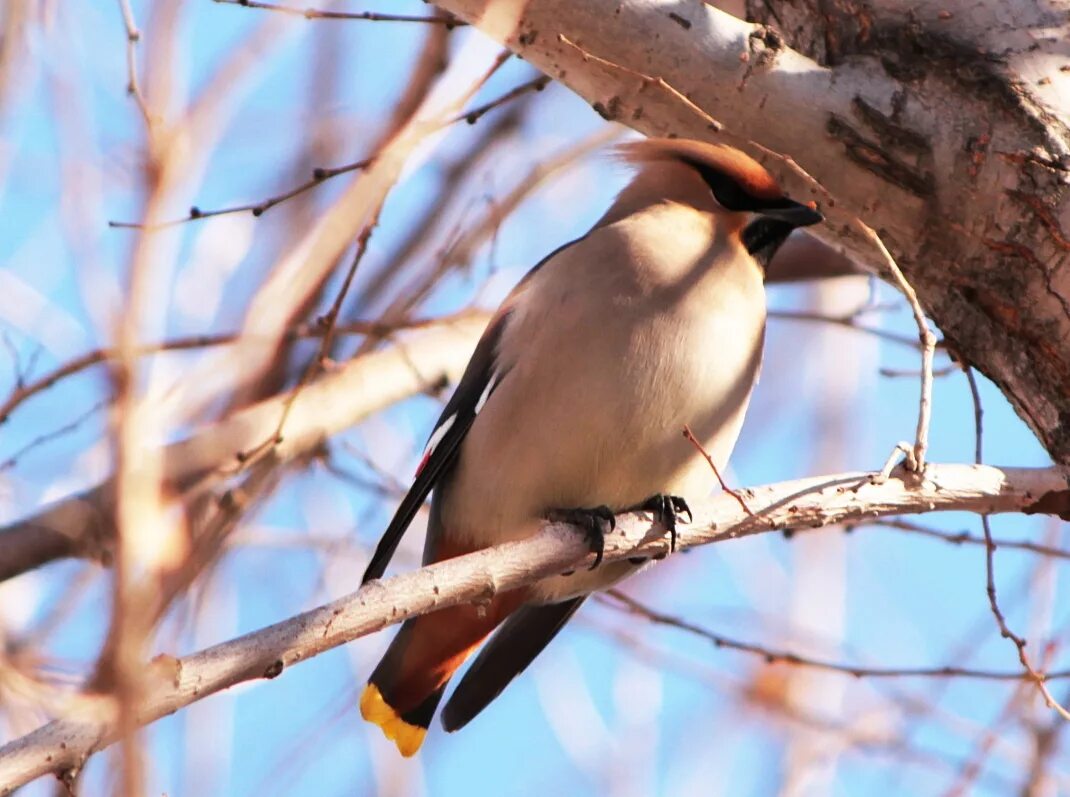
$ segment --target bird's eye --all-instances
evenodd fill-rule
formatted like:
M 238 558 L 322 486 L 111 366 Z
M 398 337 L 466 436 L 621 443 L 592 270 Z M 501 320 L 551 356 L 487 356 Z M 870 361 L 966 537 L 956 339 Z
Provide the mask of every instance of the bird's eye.
M 753 199 L 739 188 L 735 182 L 725 178 L 718 184 L 710 187 L 715 199 L 726 208 L 733 211 L 743 211 L 752 209 L 754 204 Z
M 753 210 L 755 205 L 754 199 L 749 195 L 733 180 L 721 172 L 705 166 L 699 166 L 698 170 L 709 187 L 715 200 L 727 210 L 737 212 Z

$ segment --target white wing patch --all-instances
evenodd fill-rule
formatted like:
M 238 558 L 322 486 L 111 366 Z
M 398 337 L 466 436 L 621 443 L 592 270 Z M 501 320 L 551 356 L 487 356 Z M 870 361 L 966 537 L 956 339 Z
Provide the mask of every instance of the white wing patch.
M 423 455 L 424 460 L 430 457 L 435 448 L 443 439 L 456 420 L 457 415 L 453 414 L 444 420 L 434 431 L 429 439 Z
M 417 476 L 421 473 L 430 460 L 436 448 L 446 437 L 457 420 L 459 415 L 465 410 L 460 410 L 443 419 L 433 432 L 425 448 L 423 456 L 416 470 Z M 497 371 L 491 378 L 484 389 L 471 413 L 472 419 L 478 414 L 485 404 L 491 394 L 500 382 L 502 374 Z
M 473 411 L 474 416 L 478 414 L 484 406 L 490 395 L 497 386 L 500 381 L 501 376 L 496 371 L 492 376 L 476 404 Z

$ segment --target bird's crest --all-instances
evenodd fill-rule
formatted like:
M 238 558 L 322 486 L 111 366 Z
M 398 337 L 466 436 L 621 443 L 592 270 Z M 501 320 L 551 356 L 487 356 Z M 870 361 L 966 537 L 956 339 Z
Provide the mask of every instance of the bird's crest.
M 692 140 L 665 138 L 650 138 L 621 144 L 617 148 L 617 154 L 625 161 L 638 164 L 662 161 L 676 161 L 685 163 L 704 173 L 711 171 L 729 178 L 750 197 L 760 201 L 780 200 L 784 195 L 773 176 L 758 162 L 743 152 L 728 146 Z

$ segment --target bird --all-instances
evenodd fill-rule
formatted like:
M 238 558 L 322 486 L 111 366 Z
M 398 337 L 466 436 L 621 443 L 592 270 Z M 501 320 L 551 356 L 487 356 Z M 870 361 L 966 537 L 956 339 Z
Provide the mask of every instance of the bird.
M 651 138 L 618 145 L 615 154 L 636 173 L 587 234 L 554 250 L 526 274 L 493 315 L 432 432 L 413 482 L 369 561 L 361 584 L 381 578 L 406 529 L 431 493 L 423 562 L 427 565 L 533 534 L 547 518 L 584 527 L 596 556 L 592 569 L 545 578 L 530 586 L 497 594 L 485 606 L 457 605 L 405 621 L 363 689 L 359 709 L 407 758 L 419 750 L 451 676 L 493 632 L 442 710 L 442 724 L 449 733 L 466 725 L 533 661 L 594 590 L 605 589 L 649 563 L 639 558 L 601 563 L 602 538 L 619 512 L 644 509 L 675 539 L 676 522 L 691 515 L 685 496 L 710 493 L 712 469 L 680 432 L 687 426 L 722 470 L 736 442 L 761 364 L 765 324 L 764 268 L 792 231 L 824 220 L 817 208 L 788 198 L 770 173 L 752 157 L 729 146 L 679 138 Z

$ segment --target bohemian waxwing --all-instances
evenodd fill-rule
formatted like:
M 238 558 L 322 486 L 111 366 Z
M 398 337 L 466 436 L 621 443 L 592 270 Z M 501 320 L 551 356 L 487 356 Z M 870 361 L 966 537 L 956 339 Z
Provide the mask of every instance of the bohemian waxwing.
M 793 229 L 822 221 L 821 213 L 785 197 L 771 175 L 748 155 L 728 147 L 678 139 L 653 139 L 621 145 L 618 152 L 639 170 L 606 213 L 584 237 L 558 248 L 530 271 L 505 300 L 486 329 L 457 388 L 435 426 L 413 484 L 383 536 L 362 580 L 380 578 L 412 518 L 433 490 L 423 561 L 432 563 L 532 534 L 548 515 L 587 525 L 600 553 L 602 523 L 611 524 L 612 512 L 646 508 L 672 533 L 686 495 L 706 496 L 712 487 L 710 467 L 680 433 L 687 424 L 723 470 L 738 435 L 761 362 L 765 320 L 763 268 Z M 380 726 L 405 757 L 419 749 L 450 676 L 497 626 L 503 625 L 471 666 L 442 711 L 447 732 L 465 726 L 533 660 L 592 591 L 608 587 L 642 565 L 634 561 L 617 561 L 580 573 L 547 578 L 531 586 L 498 595 L 486 606 L 459 605 L 406 621 L 371 676 L 359 702 L 363 718 Z

